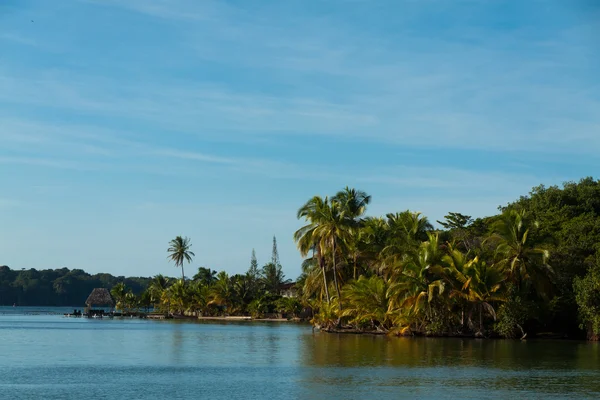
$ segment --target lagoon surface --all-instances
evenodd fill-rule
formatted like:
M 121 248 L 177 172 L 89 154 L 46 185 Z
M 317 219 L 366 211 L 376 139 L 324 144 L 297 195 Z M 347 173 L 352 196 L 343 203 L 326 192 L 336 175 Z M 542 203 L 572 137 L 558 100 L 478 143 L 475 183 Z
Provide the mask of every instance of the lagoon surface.
M 572 341 L 527 341 L 395 338 L 314 333 L 308 325 L 290 323 L 163 321 L 128 319 L 98 320 L 62 317 L 66 309 L 0 307 L 0 397 L 8 399 L 196 399 L 200 398 L 221 399 L 387 399 L 408 398 L 455 399 L 514 398 L 565 399 L 600 398 L 600 348 L 598 344 Z

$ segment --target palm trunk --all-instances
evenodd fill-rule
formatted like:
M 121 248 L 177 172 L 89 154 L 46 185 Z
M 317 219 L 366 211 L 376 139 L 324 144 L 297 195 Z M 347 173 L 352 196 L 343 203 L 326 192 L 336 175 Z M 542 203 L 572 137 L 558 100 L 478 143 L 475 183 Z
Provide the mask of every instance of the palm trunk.
M 185 281 L 184 270 L 183 263 L 181 264 L 182 274 L 182 281 L 185 287 Z
M 339 309 L 341 312 L 342 308 L 342 301 L 339 286 L 337 277 L 336 260 L 336 242 L 335 237 L 336 236 L 332 237 L 333 261 L 333 265 L 334 281 L 337 294 L 338 298 L 338 303 Z
M 479 329 L 480 333 L 484 334 L 483 333 L 483 317 L 482 319 L 483 311 L 482 313 L 483 308 L 483 304 L 480 304 L 479 313 L 479 325 L 480 325 Z
M 320 243 L 317 247 L 317 253 L 318 261 L 322 271 L 323 275 L 324 285 L 327 303 L 329 304 L 330 302 L 330 296 L 329 294 L 327 281 L 325 267 L 325 261 L 323 256 L 322 255 Z

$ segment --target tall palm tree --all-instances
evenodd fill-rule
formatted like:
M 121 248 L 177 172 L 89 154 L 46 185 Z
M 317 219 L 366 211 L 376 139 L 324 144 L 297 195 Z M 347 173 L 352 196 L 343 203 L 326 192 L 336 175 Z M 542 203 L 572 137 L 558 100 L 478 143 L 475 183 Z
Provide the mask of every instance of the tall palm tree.
M 338 192 L 331 200 L 340 204 L 344 218 L 345 218 L 349 234 L 343 243 L 352 259 L 353 265 L 353 279 L 357 279 L 357 261 L 361 251 L 361 229 L 364 221 L 360 218 L 365 214 L 367 207 L 372 198 L 366 192 L 352 188 L 347 187 L 343 190 Z
M 174 262 L 176 267 L 181 267 L 182 275 L 182 282 L 185 286 L 184 262 L 190 263 L 195 255 L 190 249 L 191 245 L 190 238 L 178 236 L 169 242 L 169 248 L 166 250 L 169 254 L 168 259 Z
M 300 252 L 302 257 L 306 257 L 313 250 L 322 274 L 323 282 L 323 287 L 327 303 L 329 303 L 330 299 L 327 278 L 323 243 L 321 239 L 315 232 L 321 223 L 324 210 L 329 207 L 329 201 L 327 197 L 324 199 L 319 196 L 314 196 L 303 205 L 297 212 L 297 219 L 304 219 L 309 223 L 298 230 L 294 233 L 294 239 Z
M 331 200 L 340 203 L 345 212 L 346 217 L 357 223 L 361 221 L 357 219 L 366 213 L 366 209 L 371 200 L 371 196 L 366 193 L 366 192 L 352 188 L 346 187 L 346 188 L 338 192 Z
M 334 283 L 338 298 L 338 304 L 340 311 L 342 308 L 342 301 L 338 276 L 337 264 L 338 252 L 338 244 L 349 239 L 351 229 L 350 220 L 346 215 L 343 207 L 338 201 L 331 201 L 328 206 L 322 209 L 319 216 L 319 223 L 314 232 L 314 236 L 320 239 L 319 242 L 322 246 L 329 246 L 329 250 L 331 254 Z

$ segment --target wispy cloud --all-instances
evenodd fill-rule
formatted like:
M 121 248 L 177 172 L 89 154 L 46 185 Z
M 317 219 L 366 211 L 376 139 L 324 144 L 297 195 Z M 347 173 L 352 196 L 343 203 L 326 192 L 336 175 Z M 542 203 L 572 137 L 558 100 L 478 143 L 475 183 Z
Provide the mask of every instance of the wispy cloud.
M 0 41 L 6 41 L 19 44 L 21 45 L 38 47 L 38 42 L 30 38 L 14 33 L 0 33 Z

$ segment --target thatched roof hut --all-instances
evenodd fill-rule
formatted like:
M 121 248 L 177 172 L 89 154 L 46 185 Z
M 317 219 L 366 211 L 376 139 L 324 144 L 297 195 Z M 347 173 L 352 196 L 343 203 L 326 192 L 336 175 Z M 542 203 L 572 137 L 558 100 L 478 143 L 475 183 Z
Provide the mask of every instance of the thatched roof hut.
M 88 297 L 85 304 L 89 307 L 96 306 L 113 306 L 114 302 L 110 293 L 107 288 L 94 288 L 91 293 Z

